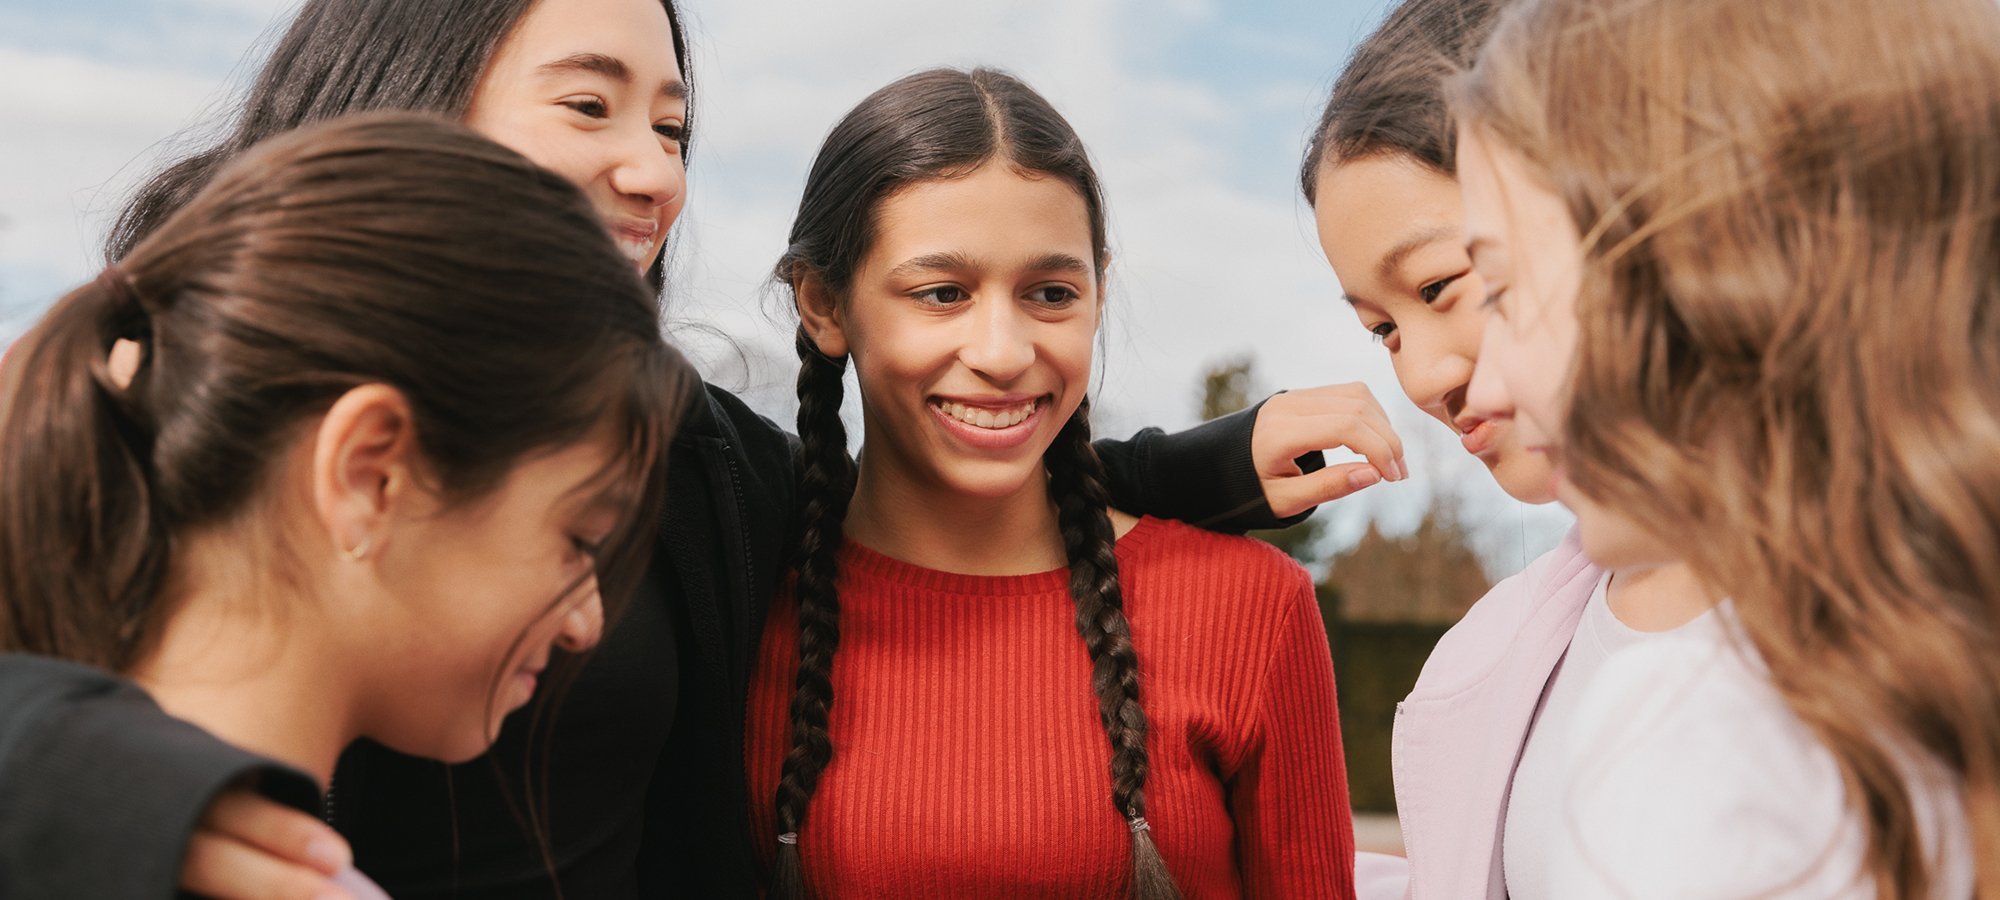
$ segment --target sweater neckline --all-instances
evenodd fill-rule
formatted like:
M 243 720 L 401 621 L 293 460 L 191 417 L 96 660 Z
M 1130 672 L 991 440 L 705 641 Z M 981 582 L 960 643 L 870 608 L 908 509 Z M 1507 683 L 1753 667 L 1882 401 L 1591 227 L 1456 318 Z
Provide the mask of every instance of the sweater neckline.
M 1041 595 L 1068 590 L 1068 566 L 1033 573 L 998 575 L 974 575 L 927 568 L 892 557 L 850 539 L 844 539 L 838 558 L 842 576 L 882 582 L 937 593 L 990 597 Z M 1116 540 L 1115 549 L 1121 558 L 1149 541 L 1167 523 L 1151 516 L 1142 516 L 1131 530 Z

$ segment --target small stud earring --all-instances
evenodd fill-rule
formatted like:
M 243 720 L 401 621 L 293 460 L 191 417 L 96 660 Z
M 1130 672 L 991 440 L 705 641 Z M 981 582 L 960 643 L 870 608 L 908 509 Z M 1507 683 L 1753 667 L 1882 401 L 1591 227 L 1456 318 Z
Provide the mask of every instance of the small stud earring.
M 342 548 L 341 552 L 344 559 L 350 562 L 358 562 L 362 560 L 370 547 L 371 539 L 366 537 L 352 549 Z

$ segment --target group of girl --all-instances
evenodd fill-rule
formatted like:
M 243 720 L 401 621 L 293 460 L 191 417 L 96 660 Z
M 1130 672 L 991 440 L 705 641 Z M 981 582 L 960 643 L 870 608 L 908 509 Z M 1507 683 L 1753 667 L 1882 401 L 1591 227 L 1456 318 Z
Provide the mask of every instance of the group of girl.
M 799 312 L 796 439 L 697 377 L 661 336 L 656 303 L 694 135 L 686 40 L 671 0 L 312 0 L 277 44 L 227 140 L 160 173 L 120 217 L 103 274 L 56 303 L 0 369 L 0 896 L 371 896 L 577 896 L 1988 897 L 2000 886 L 2000 474 L 1986 458 L 2000 427 L 2000 6 L 1974 0 L 1404 0 L 1350 60 L 1309 143 L 1302 183 L 1349 305 L 1385 346 L 1409 399 L 1456 431 L 1513 497 L 1572 508 L 1572 537 L 1478 603 L 1436 648 L 1396 723 L 1393 765 L 1408 861 L 1354 853 L 1328 643 L 1307 574 L 1274 549 L 1223 532 L 1276 524 L 1406 470 L 1384 411 L 1353 385 L 1294 392 L 1192 432 L 1092 443 L 1086 397 L 1110 259 L 1099 180 L 1073 128 L 1028 85 L 995 70 L 927 70 L 877 90 L 837 123 L 814 162 L 776 278 Z M 866 446 L 854 457 L 839 413 L 847 377 L 859 385 Z M 1367 460 L 1324 468 L 1310 449 L 1337 445 Z

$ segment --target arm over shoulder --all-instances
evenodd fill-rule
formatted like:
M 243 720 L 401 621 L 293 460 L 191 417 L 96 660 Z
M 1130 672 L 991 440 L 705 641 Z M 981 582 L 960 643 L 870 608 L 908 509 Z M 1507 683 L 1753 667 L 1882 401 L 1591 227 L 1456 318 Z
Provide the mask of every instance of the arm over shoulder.
M 1113 506 L 1132 513 L 1184 521 L 1212 531 L 1235 534 L 1250 530 L 1286 527 L 1306 519 L 1311 509 L 1281 520 L 1272 510 L 1259 477 L 1251 443 L 1261 403 L 1171 435 L 1157 428 L 1145 428 L 1127 440 L 1100 440 L 1093 444 L 1106 467 Z M 1302 470 L 1311 471 L 1324 465 L 1323 457 L 1316 452 L 1300 459 Z

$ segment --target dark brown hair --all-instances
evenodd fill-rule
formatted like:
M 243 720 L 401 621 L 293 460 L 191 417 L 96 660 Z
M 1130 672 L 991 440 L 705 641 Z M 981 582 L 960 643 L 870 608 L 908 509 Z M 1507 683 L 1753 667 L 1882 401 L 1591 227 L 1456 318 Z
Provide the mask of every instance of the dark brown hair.
M 1308 203 L 1316 203 L 1317 180 L 1323 165 L 1384 154 L 1401 155 L 1443 175 L 1455 175 L 1455 137 L 1444 89 L 1444 79 L 1469 65 L 1505 0 L 1406 0 L 1393 8 L 1374 32 L 1360 43 L 1337 79 L 1308 144 L 1300 172 L 1300 186 Z
M 48 654 L 121 670 L 143 654 L 167 611 L 161 602 L 179 535 L 246 515 L 271 490 L 265 474 L 304 421 L 361 384 L 387 384 L 408 399 L 428 475 L 449 504 L 477 500 L 527 455 L 567 445 L 608 424 L 621 428 L 619 465 L 648 488 L 600 563 L 608 618 L 636 581 L 659 500 L 657 467 L 695 380 L 687 364 L 660 338 L 653 301 L 575 186 L 458 125 L 412 114 L 376 114 L 302 129 L 248 151 L 104 275 L 65 296 L 15 345 L 0 369 L 0 427 L 8 446 L 0 461 L 0 649 Z M 121 338 L 141 344 L 140 367 L 124 385 L 107 370 L 107 351 Z
M 273 47 L 223 140 L 163 168 L 139 189 L 120 214 L 105 244 L 107 260 L 119 260 L 199 191 L 229 160 L 270 137 L 318 121 L 368 111 L 412 111 L 464 118 L 489 58 L 538 0 L 307 0 Z M 681 79 L 693 90 L 688 46 L 675 0 L 659 0 L 668 18 Z M 683 162 L 691 146 L 695 99 L 690 93 L 684 129 Z M 662 283 L 664 259 L 654 259 L 646 277 L 656 289 Z
M 1101 189 L 1084 147 L 1070 125 L 1034 90 L 1008 74 L 990 69 L 935 69 L 908 76 L 872 93 L 835 125 L 813 163 L 785 254 L 776 267 L 775 279 L 796 291 L 807 278 L 817 279 L 840 302 L 873 240 L 875 211 L 884 198 L 913 183 L 966 176 L 993 159 L 1072 184 L 1086 208 L 1100 281 L 1107 248 Z M 800 628 L 797 686 L 790 710 L 792 740 L 775 799 L 778 825 L 795 842 L 781 842 L 775 893 L 794 900 L 807 894 L 796 840 L 819 780 L 835 749 L 827 718 L 834 700 L 831 663 L 839 641 L 837 551 L 856 476 L 839 413 L 847 358 L 826 358 L 801 328 L 795 341 L 802 364 L 798 380 L 799 473 L 804 526 L 796 557 Z M 1132 896 L 1149 900 L 1180 896 L 1147 831 L 1144 788 L 1147 776 L 1146 717 L 1140 705 L 1137 661 L 1123 607 L 1103 465 L 1091 445 L 1086 399 L 1045 454 L 1050 496 L 1058 508 L 1078 628 L 1093 664 L 1092 685 L 1112 752 L 1112 803 L 1133 828 Z
M 1967 830 L 1978 897 L 2000 898 L 2000 363 L 2000 6 L 1987 0 L 1538 0 L 1507 13 L 1460 89 L 1464 126 L 1519 155 L 1565 203 L 1584 238 L 1579 347 L 1565 435 L 1570 478 L 1591 498 L 1630 514 L 1655 535 L 1702 535 L 1675 543 L 1693 570 L 1728 596 L 1777 693 L 1831 754 L 1866 839 L 1860 874 L 1880 898 L 1930 897 L 1943 888 L 1923 838 L 1932 821 L 1911 779 L 1956 784 Z

